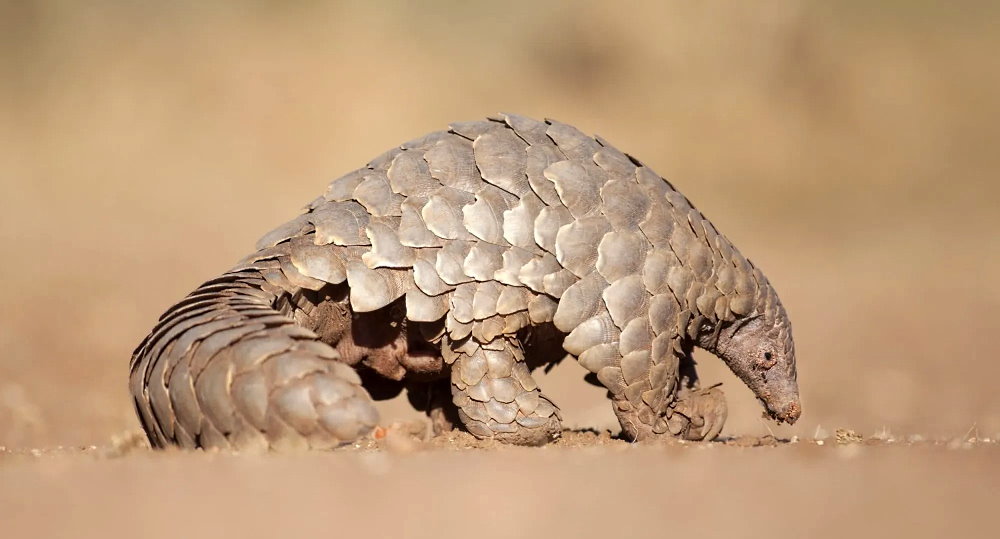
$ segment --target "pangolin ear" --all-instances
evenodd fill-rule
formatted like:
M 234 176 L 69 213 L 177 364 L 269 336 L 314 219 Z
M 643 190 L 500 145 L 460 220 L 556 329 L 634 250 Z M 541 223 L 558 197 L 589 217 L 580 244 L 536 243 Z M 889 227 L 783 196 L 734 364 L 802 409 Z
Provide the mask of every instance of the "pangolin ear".
M 756 319 L 755 317 L 748 317 L 746 318 L 738 319 L 729 327 L 725 329 L 726 332 L 730 338 L 738 336 L 748 326 L 752 326 Z

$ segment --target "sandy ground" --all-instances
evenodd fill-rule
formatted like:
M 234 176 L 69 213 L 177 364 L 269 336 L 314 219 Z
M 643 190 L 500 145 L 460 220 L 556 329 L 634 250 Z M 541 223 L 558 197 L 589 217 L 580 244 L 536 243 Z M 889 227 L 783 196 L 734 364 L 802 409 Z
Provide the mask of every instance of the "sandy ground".
M 992 338 L 1000 324 L 1000 181 L 1000 75 L 995 2 L 692 2 L 467 4 L 443 1 L 333 4 L 320 2 L 52 2 L 0 2 L 0 443 L 0 537 L 222 535 L 273 536 L 281 532 L 433 535 L 655 536 L 718 530 L 745 536 L 899 536 L 987 535 L 997 527 L 987 505 L 1000 473 L 1000 362 Z M 724 383 L 732 414 L 723 435 L 744 443 L 643 447 L 583 433 L 546 450 L 500 450 L 453 439 L 324 455 L 264 458 L 122 450 L 138 426 L 126 394 L 126 366 L 131 352 L 166 307 L 246 254 L 255 239 L 319 194 L 328 181 L 402 141 L 459 120 L 479 118 L 500 110 L 560 119 L 607 138 L 671 180 L 774 282 L 794 323 L 804 415 L 794 427 L 765 424 L 750 393 L 710 355 L 698 356 L 704 381 Z M 563 410 L 566 427 L 617 430 L 603 392 L 582 382 L 583 368 L 566 361 L 540 380 Z M 416 419 L 398 400 L 382 403 L 384 425 Z M 856 431 L 863 443 L 837 444 L 837 429 Z M 742 447 L 765 436 L 803 442 Z
M 7 537 L 290 537 L 356 534 L 384 537 L 720 537 L 938 537 L 985 536 L 995 530 L 994 499 L 1000 446 L 993 442 L 939 444 L 878 441 L 777 443 L 759 438 L 707 444 L 634 445 L 578 433 L 572 441 L 541 449 L 461 449 L 469 440 L 440 440 L 427 446 L 399 441 L 380 450 L 340 451 L 333 454 L 255 457 L 132 450 L 123 457 L 113 448 L 36 455 L 0 455 L 0 509 Z

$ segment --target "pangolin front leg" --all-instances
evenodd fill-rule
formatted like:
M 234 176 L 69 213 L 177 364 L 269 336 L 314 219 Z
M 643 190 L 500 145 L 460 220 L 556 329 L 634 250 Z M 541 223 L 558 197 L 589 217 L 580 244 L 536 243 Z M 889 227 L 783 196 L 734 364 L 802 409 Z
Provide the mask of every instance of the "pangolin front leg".
M 680 430 L 671 430 L 670 420 L 678 389 L 678 354 L 674 350 L 664 349 L 659 344 L 647 350 L 617 358 L 620 376 L 614 367 L 603 373 L 598 372 L 598 378 L 608 389 L 611 396 L 613 410 L 618 418 L 626 437 L 638 441 L 665 435 L 678 435 Z
M 697 441 L 714 439 L 720 434 L 728 415 L 728 409 L 724 393 L 719 387 L 710 387 L 708 388 L 687 388 L 680 392 L 667 420 L 670 433 L 688 440 Z
M 679 378 L 675 398 L 667 413 L 668 430 L 675 436 L 691 441 L 712 440 L 720 434 L 728 415 L 728 409 L 724 393 L 718 386 L 702 387 L 691 350 L 689 349 L 679 356 Z
M 641 365 L 631 365 L 629 360 L 618 358 L 618 368 L 623 372 L 620 378 L 613 368 L 598 379 L 608 388 L 612 399 L 613 409 L 627 437 L 634 440 L 643 440 L 665 435 L 677 437 L 692 441 L 713 440 L 720 434 L 728 415 L 728 409 L 724 393 L 718 387 L 700 388 L 696 374 L 693 377 L 693 361 L 688 352 L 679 352 L 672 350 L 664 354 L 659 349 L 652 353 L 648 371 L 644 371 Z M 592 366 L 588 355 L 586 366 Z M 691 365 L 688 369 L 680 366 L 686 364 Z
M 560 413 L 553 403 L 540 392 L 525 363 L 521 345 L 514 336 L 501 336 L 482 345 L 469 337 L 461 341 L 445 343 L 444 357 L 451 365 L 451 378 L 453 401 L 458 408 L 458 415 L 466 429 L 475 436 L 518 445 L 542 445 L 558 437 L 561 431 Z

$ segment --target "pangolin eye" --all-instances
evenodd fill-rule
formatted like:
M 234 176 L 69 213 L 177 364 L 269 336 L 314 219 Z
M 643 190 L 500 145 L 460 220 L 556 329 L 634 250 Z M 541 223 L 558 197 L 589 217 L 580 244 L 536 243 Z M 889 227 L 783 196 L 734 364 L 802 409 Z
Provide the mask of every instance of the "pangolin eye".
M 772 353 L 769 351 L 768 351 L 764 353 L 764 356 L 765 360 L 770 361 L 772 358 Z

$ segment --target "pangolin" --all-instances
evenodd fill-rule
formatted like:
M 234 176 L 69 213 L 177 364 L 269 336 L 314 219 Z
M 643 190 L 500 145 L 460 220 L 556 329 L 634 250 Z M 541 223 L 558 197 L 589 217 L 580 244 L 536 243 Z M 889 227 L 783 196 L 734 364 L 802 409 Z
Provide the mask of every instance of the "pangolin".
M 281 450 L 336 447 L 371 434 L 379 418 L 371 395 L 397 393 L 406 386 L 411 402 L 430 414 L 437 429 L 458 423 L 474 436 L 514 444 L 541 445 L 561 435 L 560 410 L 539 388 L 531 373 L 535 366 L 571 355 L 607 390 L 625 439 L 639 440 L 668 435 L 695 440 L 716 438 L 725 422 L 727 406 L 719 388 L 700 388 L 691 355 L 696 345 L 720 357 L 757 396 L 773 419 L 792 423 L 800 416 L 793 341 L 788 317 L 771 284 L 679 191 L 637 159 L 567 124 L 504 114 L 481 121 L 461 122 L 394 148 L 336 180 L 298 216 L 263 236 L 254 253 L 168 309 L 134 353 L 130 363 L 130 390 L 140 421 L 152 445 L 253 450 Z

